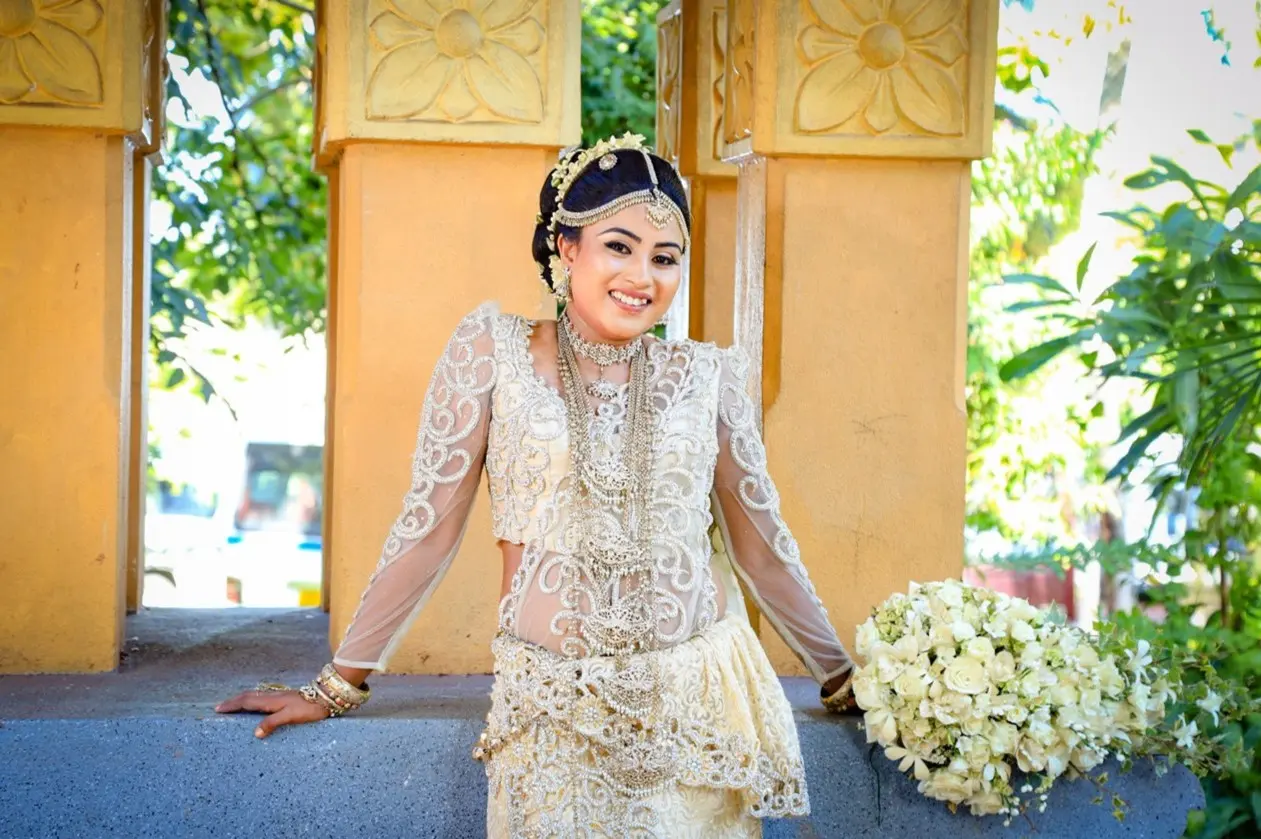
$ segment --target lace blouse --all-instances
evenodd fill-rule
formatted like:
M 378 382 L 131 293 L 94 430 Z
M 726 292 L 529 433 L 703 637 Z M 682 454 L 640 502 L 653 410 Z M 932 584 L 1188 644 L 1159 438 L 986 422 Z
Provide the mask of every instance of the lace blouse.
M 487 472 L 495 538 L 524 547 L 499 611 L 500 630 L 573 658 L 669 647 L 703 632 L 722 616 L 725 595 L 711 568 L 710 528 L 717 522 L 736 572 L 766 618 L 821 684 L 852 667 L 801 562 L 797 543 L 783 521 L 747 386 L 750 362 L 742 351 L 689 340 L 649 342 L 647 354 L 653 421 L 653 482 L 648 514 L 653 578 L 649 595 L 635 588 L 643 584 L 583 555 L 579 530 L 593 521 L 574 515 L 576 487 L 569 456 L 565 406 L 560 394 L 534 370 L 529 343 L 534 323 L 484 304 L 461 321 L 436 366 L 425 397 L 412 464 L 412 481 L 380 558 L 334 661 L 343 666 L 381 670 L 457 555 L 482 471 Z M 613 457 L 620 450 L 626 387 L 617 400 L 598 404 L 591 425 L 593 458 Z M 650 604 L 650 619 L 635 621 L 627 614 L 630 603 Z M 600 509 L 594 522 L 598 530 L 605 513 L 611 522 L 621 512 Z

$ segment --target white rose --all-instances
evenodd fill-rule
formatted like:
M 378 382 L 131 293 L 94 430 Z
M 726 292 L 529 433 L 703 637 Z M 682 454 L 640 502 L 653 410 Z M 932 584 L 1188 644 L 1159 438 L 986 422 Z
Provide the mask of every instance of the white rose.
M 1044 655 L 1044 650 L 1041 644 L 1036 642 L 1031 642 L 1026 645 L 1021 652 L 1020 663 L 1025 667 L 1033 667 L 1040 663 Z
M 1019 730 L 1013 725 L 1002 722 L 997 722 L 992 724 L 986 735 L 991 751 L 996 755 L 1011 754 L 1019 738 Z
M 950 771 L 938 770 L 933 772 L 930 778 L 926 781 L 921 781 L 919 785 L 919 791 L 926 796 L 939 800 L 955 803 L 963 803 L 972 792 L 974 782 L 966 776 Z
M 957 608 L 963 606 L 963 589 L 956 584 L 946 584 L 939 587 L 935 593 L 947 606 Z
M 957 657 L 948 665 L 944 674 L 944 682 L 951 690 L 970 695 L 984 692 L 988 687 L 985 664 L 977 659 L 967 655 Z
M 1009 630 L 1009 618 L 1005 612 L 996 612 L 989 617 L 983 624 L 983 628 L 987 635 L 995 639 L 1002 639 L 1006 638 Z
M 1025 621 L 1033 621 L 1038 617 L 1039 613 L 1038 609 L 1025 600 L 1013 598 L 1010 602 L 1008 611 L 1013 619 Z
M 885 705 L 888 700 L 888 690 L 879 682 L 868 668 L 864 668 L 854 677 L 853 686 L 855 698 L 859 705 L 865 709 L 870 709 Z
M 1087 772 L 1093 769 L 1103 762 L 1104 756 L 1102 753 L 1094 749 L 1082 748 L 1078 748 L 1073 751 L 1072 758 L 1073 765 L 1080 771 Z
M 858 655 L 865 659 L 869 659 L 873 647 L 880 639 L 879 631 L 873 619 L 869 618 L 858 627 L 856 635 L 856 650 Z
M 896 641 L 893 647 L 895 654 L 901 659 L 905 661 L 914 661 L 919 651 L 919 646 L 915 637 L 911 635 L 904 635 Z
M 877 679 L 883 683 L 892 683 L 906 666 L 901 662 L 892 646 L 883 642 L 878 642 L 873 646 L 872 655 L 872 661 L 874 665 Z
M 1034 630 L 1030 624 L 1023 620 L 1017 620 L 1010 626 L 1010 631 L 1011 635 L 1015 640 L 1026 643 L 1030 643 L 1035 641 L 1037 636 Z
M 1070 748 L 1066 743 L 1060 742 L 1047 751 L 1046 772 L 1052 778 L 1059 777 L 1067 768 L 1070 757 Z
M 898 695 L 914 701 L 921 699 L 927 694 L 928 688 L 925 675 L 908 669 L 895 680 L 894 689 Z
M 1046 749 L 1040 742 L 1030 737 L 1026 736 L 1021 738 L 1016 748 L 1017 763 L 1020 769 L 1025 772 L 1041 772 L 1046 766 Z
M 865 712 L 864 721 L 867 733 L 867 743 L 878 742 L 884 747 L 893 744 L 897 738 L 897 729 L 896 720 L 892 712 L 886 708 L 879 708 Z
M 984 661 L 991 659 L 995 654 L 995 650 L 991 641 L 987 638 L 980 637 L 976 637 L 966 643 L 964 648 L 967 655 L 978 659 Z
M 976 637 L 976 632 L 974 626 L 964 620 L 959 620 L 952 623 L 950 628 L 952 634 L 957 641 L 964 642 Z
M 999 813 L 1005 805 L 1002 795 L 996 790 L 991 789 L 968 798 L 970 813 L 974 816 L 992 815 Z
M 1076 651 L 1076 665 L 1084 670 L 1092 670 L 1099 665 L 1100 661 L 1098 654 L 1089 644 L 1082 644 Z
M 1076 688 L 1071 685 L 1065 684 L 1056 684 L 1050 688 L 1049 697 L 1055 704 L 1063 706 L 1069 706 L 1075 704 L 1078 700 L 1078 692 Z
M 978 736 L 983 735 L 987 727 L 987 720 L 981 717 L 973 716 L 966 719 L 962 722 L 962 729 L 967 735 Z
M 953 648 L 955 642 L 955 638 L 951 631 L 950 625 L 943 622 L 933 623 L 929 636 L 930 646 L 938 648 Z
M 1029 711 L 1025 706 L 1017 703 L 1013 705 L 1006 713 L 1007 720 L 1018 725 L 1023 723 L 1029 718 Z
M 1016 664 L 1014 658 L 1008 650 L 1002 650 L 995 655 L 989 664 L 989 676 L 994 683 L 1002 685 L 1014 678 L 1016 674 Z
M 1109 656 L 1097 670 L 1100 687 L 1110 693 L 1115 693 L 1123 689 L 1124 682 L 1113 657 Z

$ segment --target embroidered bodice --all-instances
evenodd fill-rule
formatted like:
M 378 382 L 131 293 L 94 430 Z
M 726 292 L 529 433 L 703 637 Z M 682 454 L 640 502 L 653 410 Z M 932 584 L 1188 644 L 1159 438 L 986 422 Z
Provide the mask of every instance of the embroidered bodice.
M 426 394 L 412 466 L 413 479 L 368 586 L 334 661 L 347 666 L 380 670 L 455 558 L 483 470 L 488 476 L 494 538 L 523 547 L 499 613 L 500 631 L 574 658 L 670 647 L 702 633 L 721 617 L 724 598 L 711 568 L 710 528 L 717 522 L 734 568 L 761 611 L 820 683 L 852 666 L 801 563 L 797 544 L 783 521 L 747 388 L 748 360 L 742 351 L 693 341 L 652 341 L 646 350 L 653 419 L 652 490 L 648 507 L 651 592 L 639 590 L 643 576 L 632 578 L 586 554 L 583 545 L 599 544 L 606 523 L 611 540 L 620 511 L 600 508 L 591 516 L 576 515 L 576 485 L 570 460 L 565 405 L 560 394 L 537 373 L 529 350 L 533 323 L 484 304 L 457 327 L 435 369 Z M 621 447 L 626 395 L 623 385 L 616 400 L 598 404 L 590 426 L 594 459 L 613 457 Z M 650 619 L 630 614 L 632 604 L 648 604 Z

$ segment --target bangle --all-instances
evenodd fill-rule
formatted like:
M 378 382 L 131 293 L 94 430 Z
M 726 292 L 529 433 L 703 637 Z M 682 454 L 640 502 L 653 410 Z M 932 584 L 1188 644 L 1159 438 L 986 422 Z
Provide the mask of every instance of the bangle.
M 830 695 L 821 696 L 821 702 L 826 710 L 837 713 L 845 713 L 858 708 L 853 694 L 852 687 L 853 676 L 852 671 L 840 687 Z
M 366 683 L 360 688 L 351 684 L 338 673 L 332 664 L 327 664 L 313 681 L 299 689 L 300 695 L 309 702 L 323 706 L 333 718 L 341 716 L 348 712 L 356 710 L 366 703 L 370 697 L 370 690 Z

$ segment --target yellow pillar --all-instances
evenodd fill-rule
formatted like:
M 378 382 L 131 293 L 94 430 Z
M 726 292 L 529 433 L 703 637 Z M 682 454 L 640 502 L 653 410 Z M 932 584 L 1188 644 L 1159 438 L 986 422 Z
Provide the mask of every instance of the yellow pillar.
M 331 644 L 339 643 L 408 486 L 417 423 L 429 375 L 458 320 L 485 300 L 498 300 L 505 310 L 537 317 L 545 304 L 530 253 L 539 189 L 560 148 L 579 140 L 580 5 L 564 0 L 489 5 L 483 13 L 460 8 L 423 20 L 399 13 L 388 0 L 326 1 L 317 6 L 317 159 L 334 184 L 333 220 L 329 405 L 332 418 L 326 453 Z M 394 672 L 453 673 L 490 672 L 501 559 L 490 535 L 488 504 L 476 504 L 460 556 L 391 663 Z
M 0 636 L 0 672 L 101 671 L 116 667 L 127 598 L 127 547 L 131 505 L 144 503 L 131 492 L 134 379 L 135 330 L 147 330 L 147 313 L 135 311 L 136 177 L 146 164 L 136 153 L 158 135 L 152 120 L 162 109 L 145 74 L 160 71 L 164 4 L 131 0 L 104 4 L 5 4 L 0 11 L 0 54 L 18 59 L 0 63 L 0 394 L 0 529 L 5 535 L 0 557 L 0 587 L 5 591 L 5 624 Z
M 782 4 L 729 0 L 723 130 L 724 158 L 739 165 L 735 340 L 754 358 L 754 396 L 760 398 L 770 467 L 782 494 L 784 514 L 800 543 L 804 560 L 843 640 L 852 642 L 854 628 L 878 602 L 911 582 L 960 575 L 963 546 L 965 419 L 962 385 L 965 361 L 970 161 L 988 153 L 992 120 L 997 0 L 934 0 L 906 5 L 827 0 Z M 772 658 L 782 673 L 802 672 L 785 647 L 768 637 Z
M 676 164 L 689 189 L 693 216 L 693 246 L 689 261 L 689 337 L 726 346 L 731 343 L 734 306 L 734 253 L 737 167 L 722 161 L 723 67 L 726 39 L 726 0 L 674 0 L 658 14 L 657 152 Z

